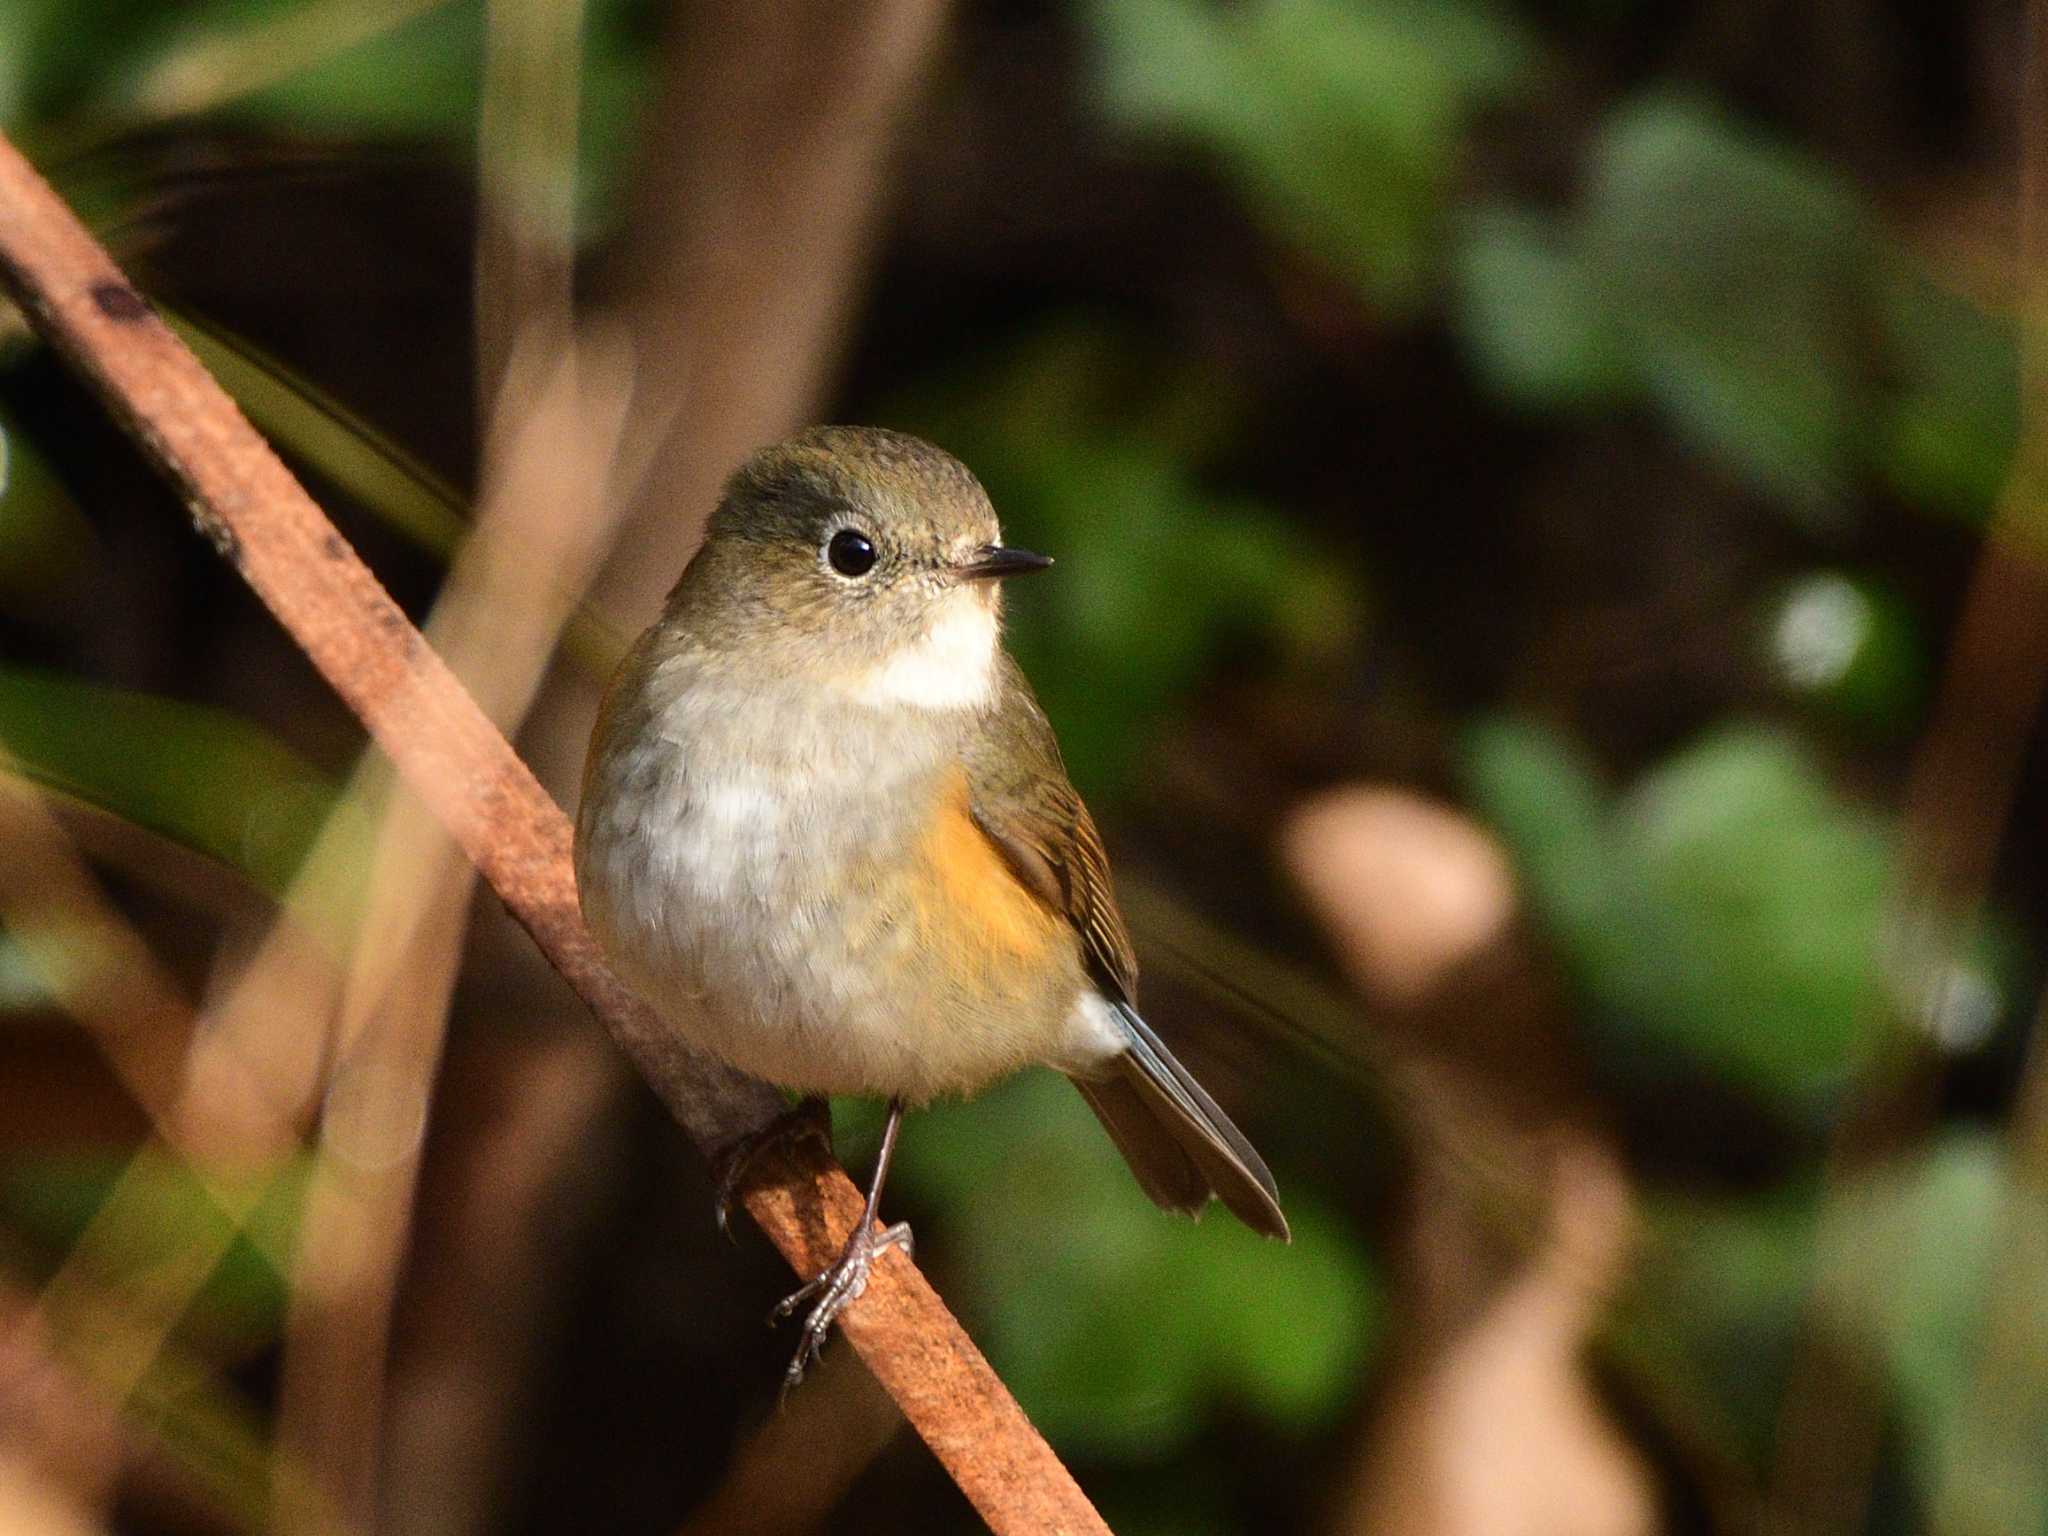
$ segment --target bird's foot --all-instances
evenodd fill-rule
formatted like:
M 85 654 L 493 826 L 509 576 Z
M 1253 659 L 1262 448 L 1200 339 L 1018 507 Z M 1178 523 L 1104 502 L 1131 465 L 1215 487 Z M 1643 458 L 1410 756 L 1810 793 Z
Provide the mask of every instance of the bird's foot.
M 843 1311 L 864 1293 L 874 1261 L 889 1248 L 899 1248 L 908 1256 L 912 1253 L 913 1239 L 908 1221 L 881 1228 L 865 1220 L 851 1235 L 836 1262 L 777 1305 L 770 1317 L 771 1326 L 791 1316 L 807 1302 L 813 1302 L 802 1326 L 798 1347 L 785 1373 L 782 1394 L 785 1398 L 818 1360 L 831 1326 Z
M 826 1098 L 807 1096 L 760 1130 L 741 1138 L 720 1154 L 713 1169 L 716 1190 L 714 1211 L 718 1230 L 730 1240 L 729 1216 L 739 1189 L 753 1163 L 769 1149 L 802 1141 L 816 1141 L 829 1156 L 832 1150 L 830 1107 Z

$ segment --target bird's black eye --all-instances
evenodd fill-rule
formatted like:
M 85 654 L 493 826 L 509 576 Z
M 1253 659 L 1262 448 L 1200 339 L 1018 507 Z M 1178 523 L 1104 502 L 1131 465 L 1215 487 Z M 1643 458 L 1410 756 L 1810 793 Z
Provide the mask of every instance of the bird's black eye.
M 876 564 L 877 554 L 871 540 L 857 529 L 843 528 L 834 534 L 828 544 L 826 552 L 829 563 L 836 572 L 850 578 L 865 575 Z

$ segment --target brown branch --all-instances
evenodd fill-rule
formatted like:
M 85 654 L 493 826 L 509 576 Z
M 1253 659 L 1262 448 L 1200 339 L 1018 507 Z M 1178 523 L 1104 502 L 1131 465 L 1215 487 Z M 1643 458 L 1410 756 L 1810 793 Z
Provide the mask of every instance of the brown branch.
M 84 377 L 182 494 L 197 525 L 292 634 L 564 977 L 577 989 L 707 1155 L 764 1124 L 783 1107 L 779 1095 L 697 1053 L 614 978 L 579 920 L 569 855 L 570 827 L 558 808 L 347 544 L 230 401 L 12 145 L 0 138 L 0 276 L 35 327 Z M 843 1331 L 990 1526 L 1000 1532 L 1107 1531 L 1097 1514 L 916 1268 L 894 1251 L 879 1264 L 868 1294 L 845 1316 Z M 860 1214 L 860 1195 L 831 1159 L 810 1151 L 777 1158 L 744 1197 L 750 1212 L 801 1275 L 824 1267 Z

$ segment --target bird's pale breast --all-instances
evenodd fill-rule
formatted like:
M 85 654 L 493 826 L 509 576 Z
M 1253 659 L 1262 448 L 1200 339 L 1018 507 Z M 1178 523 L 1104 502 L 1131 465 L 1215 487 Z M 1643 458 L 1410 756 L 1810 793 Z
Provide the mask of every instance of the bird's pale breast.
M 675 660 L 651 671 L 631 697 L 612 701 L 592 764 L 578 840 L 578 869 L 586 915 L 623 972 L 700 1045 L 744 1070 L 804 1092 L 899 1094 L 914 1101 L 974 1089 L 1029 1062 L 1065 1063 L 1087 1049 L 1074 1041 L 1076 1006 L 1085 989 L 1077 939 L 1065 920 L 1024 889 L 972 819 L 957 734 L 965 722 L 950 716 L 837 701 L 788 685 L 736 686 Z

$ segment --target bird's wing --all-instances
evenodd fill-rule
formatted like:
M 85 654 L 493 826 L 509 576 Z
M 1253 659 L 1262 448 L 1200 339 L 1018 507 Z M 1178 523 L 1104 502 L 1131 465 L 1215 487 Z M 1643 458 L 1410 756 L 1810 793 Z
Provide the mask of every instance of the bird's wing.
M 1028 890 L 1069 921 L 1082 940 L 1092 979 L 1112 1004 L 1125 1045 L 1103 1076 L 1074 1078 L 1150 1197 L 1169 1210 L 1198 1211 L 1214 1191 L 1252 1229 L 1285 1241 L 1289 1232 L 1271 1175 L 1256 1151 L 1134 1010 L 1136 959 L 1115 902 L 1099 833 L 1067 778 L 1051 729 L 1021 673 L 1005 654 L 995 704 L 962 739 L 972 818 Z
M 995 704 L 966 735 L 962 753 L 974 822 L 1001 853 L 1024 886 L 1067 919 L 1081 937 L 1093 979 L 1118 1000 L 1134 997 L 1138 963 L 1114 898 L 1106 856 L 1092 817 L 1068 780 L 1051 728 L 1020 669 L 1004 654 Z

